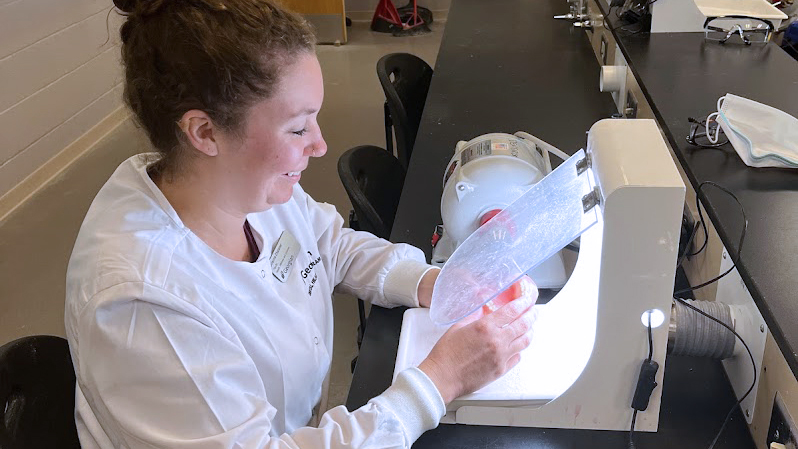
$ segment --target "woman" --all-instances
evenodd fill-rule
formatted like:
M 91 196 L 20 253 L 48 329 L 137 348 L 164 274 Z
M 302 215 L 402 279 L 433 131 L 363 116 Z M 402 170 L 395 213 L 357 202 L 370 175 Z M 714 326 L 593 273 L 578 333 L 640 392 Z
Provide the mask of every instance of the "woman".
M 457 325 L 445 335 L 421 365 L 401 373 L 389 389 L 356 411 L 336 407 L 322 416 L 318 427 L 308 427 L 332 359 L 332 288 L 384 305 L 428 306 L 437 271 L 427 265 L 420 250 L 343 228 L 343 221 L 332 206 L 317 203 L 297 184 L 311 157 L 321 157 L 327 150 L 316 120 L 323 99 L 323 85 L 311 30 L 302 19 L 265 0 L 114 0 L 128 16 L 122 30 L 126 100 L 159 154 L 132 157 L 121 165 L 98 194 L 86 216 L 74 248 L 67 275 L 66 325 L 77 376 L 76 420 L 83 448 L 409 447 L 421 433 L 437 425 L 448 402 L 497 378 L 518 362 L 518 352 L 528 346 L 533 293 L 467 325 Z

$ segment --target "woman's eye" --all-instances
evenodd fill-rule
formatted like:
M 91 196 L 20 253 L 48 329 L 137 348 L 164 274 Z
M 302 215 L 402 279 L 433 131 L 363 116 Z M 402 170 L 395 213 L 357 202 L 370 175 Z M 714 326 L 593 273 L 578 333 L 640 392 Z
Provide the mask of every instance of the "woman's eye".
M 303 136 L 307 131 L 307 129 L 303 129 L 298 131 L 293 131 L 293 133 L 299 136 Z

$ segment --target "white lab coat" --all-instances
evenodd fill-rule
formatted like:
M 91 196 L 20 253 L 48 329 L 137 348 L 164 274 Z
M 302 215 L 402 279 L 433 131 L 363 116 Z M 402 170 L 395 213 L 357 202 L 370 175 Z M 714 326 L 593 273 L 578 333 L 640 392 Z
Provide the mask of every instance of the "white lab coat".
M 322 417 L 318 428 L 307 427 L 330 365 L 333 345 L 333 318 L 331 295 L 334 287 L 380 305 L 417 305 L 417 284 L 429 268 L 420 250 L 408 245 L 390 243 L 366 233 L 347 230 L 333 206 L 314 202 L 297 184 L 290 202 L 247 217 L 262 254 L 255 263 L 232 261 L 216 253 L 186 227 L 146 172 L 146 162 L 137 155 L 122 163 L 93 201 L 76 241 L 67 273 L 66 328 L 77 376 L 76 419 L 83 448 L 263 448 L 409 447 L 423 432 L 437 425 L 446 408 L 434 384 L 417 367 L 403 372 L 386 392 L 354 412 L 337 406 Z M 273 246 L 284 229 L 295 236 L 301 248 L 284 284 L 273 276 L 269 260 Z

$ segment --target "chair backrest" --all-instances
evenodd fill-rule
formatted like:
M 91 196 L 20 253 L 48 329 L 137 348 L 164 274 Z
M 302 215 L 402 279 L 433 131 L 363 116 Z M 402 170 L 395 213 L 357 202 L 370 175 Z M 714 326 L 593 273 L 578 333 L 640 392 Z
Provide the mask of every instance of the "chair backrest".
M 405 53 L 394 53 L 383 56 L 377 63 L 377 75 L 384 91 L 396 138 L 397 157 L 405 169 L 408 167 L 424 107 L 433 72 L 432 68 L 423 60 L 411 54 Z
M 28 449 L 49 448 L 80 448 L 75 422 L 75 376 L 67 341 L 63 338 L 51 336 L 29 336 L 10 342 L 0 348 L 0 414 L 0 448 Z
M 405 170 L 394 156 L 383 149 L 375 146 L 367 145 L 353 148 L 345 152 L 338 160 L 338 173 L 352 204 L 359 223 L 360 230 L 368 231 L 381 238 L 389 239 L 395 215 L 405 178 Z

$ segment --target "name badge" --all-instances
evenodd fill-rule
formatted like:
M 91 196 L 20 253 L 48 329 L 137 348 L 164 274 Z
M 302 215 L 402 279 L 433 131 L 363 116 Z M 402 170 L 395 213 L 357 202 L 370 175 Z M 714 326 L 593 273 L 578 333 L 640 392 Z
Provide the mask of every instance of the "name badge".
M 275 244 L 270 257 L 270 263 L 273 275 L 281 282 L 286 282 L 287 278 L 290 273 L 300 249 L 300 245 L 294 236 L 289 231 L 283 231 Z

